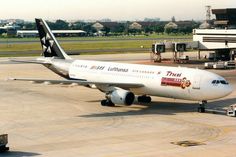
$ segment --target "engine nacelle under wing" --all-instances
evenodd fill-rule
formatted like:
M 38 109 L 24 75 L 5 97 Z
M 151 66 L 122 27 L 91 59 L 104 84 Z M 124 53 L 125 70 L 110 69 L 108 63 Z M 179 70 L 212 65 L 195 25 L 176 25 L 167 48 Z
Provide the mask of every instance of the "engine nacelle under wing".
M 121 89 L 118 89 L 114 91 L 109 95 L 111 101 L 113 101 L 111 102 L 115 104 L 128 105 L 132 105 L 134 101 L 135 97 L 135 96 L 132 92 Z

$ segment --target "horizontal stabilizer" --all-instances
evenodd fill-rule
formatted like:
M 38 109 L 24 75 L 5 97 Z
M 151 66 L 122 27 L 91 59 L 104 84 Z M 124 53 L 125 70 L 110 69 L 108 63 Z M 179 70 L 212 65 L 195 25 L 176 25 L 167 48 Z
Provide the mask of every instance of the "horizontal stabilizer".
M 29 63 L 38 64 L 45 64 L 43 65 L 47 64 L 51 64 L 50 60 L 23 60 L 13 59 L 8 60 L 12 62 L 24 63 L 28 63 L 31 64 Z

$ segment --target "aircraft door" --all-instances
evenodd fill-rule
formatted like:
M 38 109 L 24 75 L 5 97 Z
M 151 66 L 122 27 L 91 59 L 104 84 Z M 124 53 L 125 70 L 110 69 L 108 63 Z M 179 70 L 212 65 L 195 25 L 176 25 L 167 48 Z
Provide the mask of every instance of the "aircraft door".
M 197 76 L 195 75 L 193 79 L 193 84 L 192 88 L 198 90 L 200 89 L 200 86 L 201 78 L 198 74 Z

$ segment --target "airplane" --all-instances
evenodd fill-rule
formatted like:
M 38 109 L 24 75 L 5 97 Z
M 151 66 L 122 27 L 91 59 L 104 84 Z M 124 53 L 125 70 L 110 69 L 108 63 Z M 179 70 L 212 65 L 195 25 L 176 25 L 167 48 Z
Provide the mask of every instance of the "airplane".
M 232 86 L 222 77 L 218 75 L 208 71 L 197 69 L 180 67 L 157 66 L 109 62 L 85 60 L 75 60 L 66 54 L 59 44 L 46 22 L 42 19 L 35 19 L 43 52 L 42 51 L 42 56 L 34 60 L 27 61 L 21 60 L 13 60 L 18 62 L 42 64 L 49 69 L 64 78 L 64 80 L 59 80 L 23 78 L 11 78 L 11 80 L 26 81 L 33 81 L 37 83 L 49 82 L 52 84 L 75 84 L 100 90 L 101 92 L 105 93 L 105 99 L 100 101 L 102 106 L 114 106 L 115 104 L 122 105 L 132 105 L 135 101 L 143 103 L 151 103 L 151 96 L 165 97 L 169 98 L 195 101 L 199 102 L 198 112 L 205 112 L 205 107 L 207 101 L 224 97 L 230 94 L 233 90 Z

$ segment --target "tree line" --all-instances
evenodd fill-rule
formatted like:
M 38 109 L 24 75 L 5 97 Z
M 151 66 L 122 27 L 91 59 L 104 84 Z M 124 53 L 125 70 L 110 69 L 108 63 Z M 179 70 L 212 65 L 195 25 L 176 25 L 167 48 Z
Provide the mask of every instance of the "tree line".
M 105 26 L 100 30 L 98 30 L 104 34 L 102 35 L 127 35 L 134 34 L 132 35 L 143 34 L 161 33 L 172 34 L 188 34 L 192 33 L 192 30 L 199 27 L 200 23 L 192 20 L 193 21 L 188 22 L 188 24 L 182 24 L 176 28 L 176 27 L 167 26 L 168 22 L 162 21 L 156 23 L 158 24 L 154 25 L 146 25 L 141 27 L 143 28 L 140 29 L 130 28 L 130 25 L 133 23 L 128 21 L 126 22 L 119 23 L 115 26 L 111 27 Z M 52 30 L 82 30 L 88 33 L 86 34 L 89 35 L 93 35 L 97 33 L 98 31 L 97 29 L 93 27 L 93 23 L 88 22 L 78 21 L 71 23 L 68 22 L 63 20 L 56 20 L 55 22 L 47 21 L 47 22 L 49 26 Z M 24 30 L 35 30 L 36 26 L 34 22 L 29 22 L 27 23 L 21 24 L 21 29 Z

